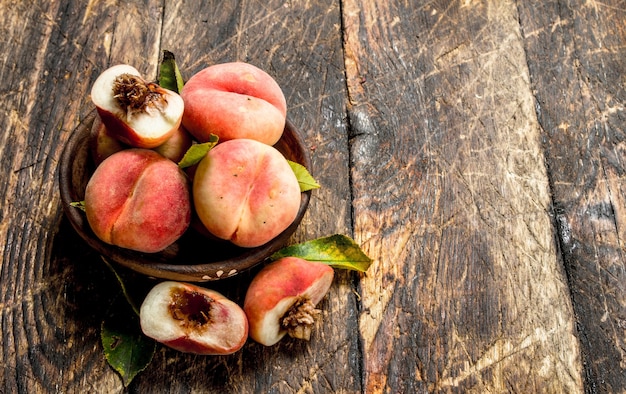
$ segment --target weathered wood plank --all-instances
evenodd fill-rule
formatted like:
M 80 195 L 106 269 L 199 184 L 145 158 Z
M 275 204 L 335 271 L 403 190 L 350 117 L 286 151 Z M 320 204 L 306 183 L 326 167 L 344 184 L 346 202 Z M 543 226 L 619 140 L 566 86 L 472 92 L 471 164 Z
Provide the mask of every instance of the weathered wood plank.
M 2 107 L 13 111 L 3 118 L 4 130 L 18 129 L 25 133 L 1 134 L 6 147 L 0 162 L 10 175 L 2 194 L 11 202 L 2 210 L 3 226 L 4 251 L 2 312 L 3 340 L 2 344 L 3 386 L 6 392 L 49 392 L 120 391 L 122 383 L 105 362 L 99 342 L 99 325 L 118 290 L 111 275 L 96 256 L 81 242 L 61 218 L 56 186 L 56 160 L 70 131 L 91 107 L 87 93 L 97 74 L 112 63 L 130 63 L 149 76 L 155 73 L 160 49 L 170 49 L 180 55 L 180 64 L 190 73 L 216 61 L 237 60 L 250 61 L 269 71 L 283 85 L 289 104 L 290 118 L 304 133 L 313 157 L 313 172 L 324 188 L 315 192 L 309 212 L 294 240 L 302 240 L 338 232 L 351 234 L 347 138 L 339 5 L 333 1 L 311 7 L 300 4 L 232 2 L 199 5 L 187 4 L 144 2 L 16 5 L 3 3 L 4 48 L 18 44 L 2 62 L 2 76 L 18 70 L 21 74 L 3 79 L 4 89 L 15 98 Z M 287 340 L 272 350 L 250 343 L 244 351 L 233 357 L 204 358 L 175 354 L 162 348 L 150 369 L 134 383 L 138 391 L 151 391 L 156 387 L 168 387 L 173 391 L 187 390 L 248 392 L 267 391 L 360 391 L 356 311 L 351 274 L 339 273 L 330 297 L 324 302 L 325 316 L 310 345 Z M 229 292 L 241 298 L 243 287 Z M 221 290 L 240 283 L 222 283 Z M 336 364 L 342 365 L 343 374 L 336 374 Z M 161 44 L 161 35 L 174 38 Z
M 526 44 L 533 88 L 536 93 L 538 118 L 545 134 L 546 156 L 552 186 L 556 217 L 559 227 L 559 238 L 570 283 L 581 344 L 587 392 L 626 392 L 626 269 L 623 240 L 626 236 L 626 202 L 624 174 L 626 170 L 624 160 L 626 132 L 626 86 L 624 77 L 626 73 L 626 9 L 622 1 L 594 2 L 572 1 L 550 1 L 533 4 L 520 2 L 520 13 Z
M 0 3 L 2 24 L 0 70 L 0 84 L 3 95 L 0 140 L 0 161 L 4 176 L 0 189 L 2 199 L 0 237 L 3 241 L 1 271 L 2 291 L 0 297 L 2 337 L 0 356 L 2 368 L 2 392 L 86 392 L 119 390 L 120 380 L 106 364 L 99 343 L 99 326 L 113 291 L 112 282 L 103 280 L 107 273 L 98 257 L 91 253 L 62 220 L 56 175 L 58 158 L 69 133 L 90 108 L 89 91 L 95 76 L 109 65 L 111 47 L 117 47 L 125 34 L 141 38 L 134 41 L 134 52 L 144 57 L 151 52 L 154 60 L 159 53 L 150 47 L 158 37 L 154 30 L 144 29 L 146 15 L 141 12 L 108 2 L 4 2 Z M 161 25 L 158 12 L 152 14 L 156 27 Z M 123 19 L 123 31 L 115 30 L 122 26 L 115 18 Z
M 341 46 L 341 24 L 339 4 L 335 1 L 324 1 L 312 3 L 272 1 L 262 3 L 246 1 L 211 1 L 207 2 L 183 2 L 168 4 L 165 9 L 162 48 L 174 52 L 185 79 L 210 64 L 234 61 L 247 61 L 265 70 L 276 79 L 286 95 L 290 120 L 301 130 L 310 149 L 313 163 L 312 173 L 322 185 L 322 189 L 314 191 L 309 210 L 293 241 L 301 241 L 339 232 L 351 235 L 349 182 L 345 100 L 346 94 Z M 166 350 L 158 352 L 155 365 L 140 376 L 135 387 L 140 391 L 150 391 L 156 382 L 163 382 L 173 391 L 226 392 L 360 392 L 356 301 L 352 289 L 351 274 L 338 273 L 330 295 L 322 304 L 324 315 L 309 344 L 287 339 L 268 349 L 251 341 L 237 354 L 225 357 L 198 358 Z M 247 279 L 244 275 L 226 284 L 241 289 L 228 293 L 237 301 L 242 302 Z M 223 284 L 207 284 L 208 287 L 223 289 Z M 200 375 L 197 371 L 212 371 Z M 339 365 L 342 373 L 336 373 Z
M 112 63 L 129 62 L 148 75 L 155 75 L 161 49 L 174 50 L 186 76 L 212 63 L 244 59 L 274 75 L 287 94 L 290 118 L 304 133 L 313 158 L 313 173 L 324 187 L 314 193 L 311 207 L 294 242 L 338 232 L 354 235 L 377 260 L 366 278 L 340 272 L 323 307 L 325 312 L 310 344 L 287 340 L 270 349 L 250 342 L 239 354 L 226 357 L 193 357 L 160 348 L 152 365 L 135 382 L 129 391 L 214 392 L 578 392 L 583 388 L 588 392 L 620 392 L 626 390 L 626 294 L 623 244 L 626 195 L 623 183 L 626 12 L 621 1 L 552 1 L 540 3 L 504 1 L 414 2 L 358 0 L 310 2 L 248 1 L 171 2 L 155 1 L 95 2 L 25 2 L 0 0 L 0 53 L 1 127 L 0 237 L 2 241 L 0 309 L 0 392 L 122 392 L 121 381 L 105 362 L 99 342 L 99 324 L 118 292 L 114 279 L 98 257 L 75 234 L 62 217 L 56 182 L 57 159 L 70 131 L 90 109 L 89 89 L 97 74 Z M 240 302 L 248 275 L 214 285 Z
M 359 288 L 364 309 L 359 319 L 364 351 L 365 392 L 581 392 L 582 385 L 579 351 L 566 279 L 558 255 L 550 212 L 550 192 L 515 2 L 507 1 L 467 2 L 416 2 L 349 0 L 344 3 L 345 50 L 350 100 L 355 234 L 377 261 Z

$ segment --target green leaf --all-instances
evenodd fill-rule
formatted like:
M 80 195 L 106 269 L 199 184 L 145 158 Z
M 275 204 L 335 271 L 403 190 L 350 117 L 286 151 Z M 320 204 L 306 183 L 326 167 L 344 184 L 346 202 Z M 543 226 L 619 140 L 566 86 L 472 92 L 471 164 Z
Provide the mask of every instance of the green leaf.
M 163 50 L 163 58 L 160 67 L 158 83 L 161 87 L 171 90 L 177 93 L 181 93 L 184 83 L 182 76 L 176 63 L 174 54 L 171 51 Z
M 194 165 L 201 161 L 205 157 L 209 150 L 213 148 L 217 144 L 218 140 L 217 136 L 211 133 L 210 141 L 203 143 L 197 144 L 193 144 L 187 151 L 181 160 L 178 165 L 181 169 L 189 167 Z
M 305 260 L 321 262 L 336 268 L 354 270 L 364 272 L 368 269 L 372 261 L 362 250 L 356 242 L 349 237 L 339 234 L 329 236 L 285 247 L 272 255 L 271 259 L 276 260 L 283 257 L 297 257 Z
M 125 284 L 122 278 L 107 259 L 101 255 L 101 258 L 108 267 L 112 272 L 116 278 L 119 284 L 123 294 L 129 305 L 137 316 L 139 316 L 139 309 L 133 299 L 129 293 Z
M 298 163 L 288 160 L 289 164 L 296 176 L 298 180 L 300 187 L 301 192 L 304 192 L 310 190 L 319 188 L 320 186 L 312 176 L 309 172 L 306 167 Z
M 143 334 L 140 328 L 139 318 L 131 309 L 128 303 L 124 301 L 122 297 L 118 297 L 111 307 L 101 326 L 101 341 L 106 359 L 109 364 L 121 377 L 126 388 L 134 378 L 149 365 L 156 350 L 156 342 Z
M 80 201 L 72 202 L 71 201 L 70 206 L 77 208 L 83 211 L 85 211 L 85 201 L 83 200 L 84 201 Z

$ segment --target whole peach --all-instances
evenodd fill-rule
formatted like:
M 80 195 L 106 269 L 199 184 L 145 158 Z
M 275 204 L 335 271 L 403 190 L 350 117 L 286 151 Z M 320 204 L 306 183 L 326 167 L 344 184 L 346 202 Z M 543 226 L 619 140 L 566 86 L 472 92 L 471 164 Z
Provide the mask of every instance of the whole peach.
M 186 131 L 182 125 L 163 143 L 152 150 L 156 151 L 156 152 L 177 163 L 182 159 L 184 155 L 193 143 L 191 135 Z
M 219 238 L 229 240 L 236 245 L 243 247 L 254 247 L 262 245 L 274 238 L 287 228 L 296 218 L 301 200 L 301 194 L 297 178 L 283 155 L 273 147 L 254 140 L 246 139 L 234 139 L 219 144 L 208 152 L 206 157 L 201 160 L 196 170 L 193 182 L 193 200 L 198 217 L 210 233 Z
M 112 154 L 98 166 L 89 180 L 85 192 L 85 209 L 88 222 L 96 236 L 106 243 L 137 251 L 149 253 L 161 251 L 177 240 L 186 230 L 190 223 L 191 211 L 189 184 L 185 175 L 174 162 L 151 150 L 143 149 L 128 149 Z
M 184 86 L 181 93 L 184 103 L 183 125 L 199 142 L 206 142 L 212 133 L 217 135 L 221 141 L 239 138 L 253 139 L 271 145 L 275 144 L 280 138 L 285 127 L 287 106 L 285 97 L 279 85 L 269 74 L 253 65 L 241 62 L 219 64 L 207 67 L 191 77 Z
M 106 127 L 102 121 L 99 115 L 96 115 L 90 131 L 90 142 L 91 154 L 95 164 L 98 165 L 105 159 L 111 155 L 124 149 L 128 149 L 129 147 L 109 134 Z
M 105 159 L 112 154 L 131 147 L 121 142 L 110 134 L 99 116 L 95 116 L 90 133 L 90 145 L 92 157 L 97 166 Z M 177 163 L 182 159 L 184 155 L 193 143 L 191 135 L 180 125 L 164 143 L 152 149 L 163 156 Z

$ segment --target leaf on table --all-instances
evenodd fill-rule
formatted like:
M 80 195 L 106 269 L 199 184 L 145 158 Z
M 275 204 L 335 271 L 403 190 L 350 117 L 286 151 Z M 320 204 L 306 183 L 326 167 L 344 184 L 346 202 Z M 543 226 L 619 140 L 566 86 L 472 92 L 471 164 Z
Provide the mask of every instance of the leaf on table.
M 297 178 L 299 183 L 301 192 L 319 188 L 320 186 L 317 182 L 312 176 L 309 172 L 306 167 L 296 162 L 288 160 L 289 164 Z
M 101 258 L 107 267 L 111 270 L 114 275 L 120 286 L 121 291 L 129 305 L 137 316 L 139 315 L 139 309 L 136 302 L 128 291 L 124 281 L 120 275 L 110 262 L 102 255 Z
M 101 324 L 101 341 L 106 359 L 109 364 L 121 377 L 126 388 L 134 378 L 149 365 L 156 350 L 156 342 L 143 334 L 140 327 L 139 317 L 132 311 L 129 305 L 122 297 L 118 298 Z
M 171 90 L 177 93 L 181 93 L 184 83 L 182 76 L 175 60 L 174 54 L 171 51 L 163 50 L 163 58 L 160 65 L 158 83 L 162 87 Z
M 218 136 L 211 134 L 210 140 L 204 143 L 194 144 L 189 148 L 181 160 L 178 165 L 181 169 L 193 166 L 199 162 L 205 157 L 209 150 L 213 148 L 217 144 L 218 140 Z
M 70 202 L 70 206 L 77 208 L 83 211 L 85 211 L 85 201 L 76 201 L 74 202 Z
M 321 262 L 336 268 L 354 270 L 364 272 L 371 266 L 372 259 L 368 257 L 354 240 L 344 235 L 338 234 L 337 234 L 285 247 L 272 255 L 271 259 L 275 260 L 285 257 L 297 257 L 305 260 Z

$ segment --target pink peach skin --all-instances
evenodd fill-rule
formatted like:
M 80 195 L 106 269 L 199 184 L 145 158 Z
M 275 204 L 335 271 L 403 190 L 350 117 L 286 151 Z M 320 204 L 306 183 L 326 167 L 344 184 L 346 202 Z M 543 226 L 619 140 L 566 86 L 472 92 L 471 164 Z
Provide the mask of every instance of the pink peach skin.
M 285 127 L 287 106 L 285 97 L 279 85 L 269 74 L 253 65 L 241 62 L 234 62 L 214 65 L 206 68 L 191 77 L 181 92 L 185 107 L 182 122 L 186 129 L 200 142 L 207 142 L 211 134 L 215 134 L 223 141 L 239 138 L 253 139 L 271 145 L 275 144 L 280 138 Z
M 106 127 L 98 114 L 94 119 L 90 133 L 90 142 L 91 154 L 95 164 L 98 165 L 105 159 L 113 154 L 129 147 L 120 141 L 110 135 L 107 131 Z
M 287 228 L 296 218 L 301 200 L 301 194 L 297 178 L 282 154 L 273 147 L 254 140 L 244 139 L 234 139 L 219 144 L 208 152 L 207 156 L 201 160 L 196 170 L 193 182 L 193 195 L 194 205 L 198 216 L 208 231 L 219 239 L 229 240 L 240 247 L 254 247 L 262 245 L 274 238 Z
M 184 156 L 187 151 L 191 146 L 193 142 L 191 135 L 186 131 L 181 124 L 178 129 L 162 144 L 153 149 L 153 150 L 176 163 L 178 163 Z
M 112 154 L 131 147 L 123 143 L 111 135 L 102 121 L 99 116 L 96 116 L 92 125 L 90 137 L 90 145 L 93 160 L 97 166 L 105 159 Z M 191 136 L 181 125 L 164 143 L 152 149 L 163 156 L 177 163 L 182 159 L 184 155 L 191 146 L 193 141 Z
M 255 276 L 250 284 L 246 294 L 243 308 L 248 319 L 250 337 L 263 345 L 270 346 L 278 342 L 289 330 L 282 325 L 283 318 L 295 304 L 307 300 L 312 307 L 319 303 L 330 289 L 334 275 L 334 270 L 328 265 L 318 262 L 307 261 L 296 257 L 285 257 L 268 264 Z
M 170 160 L 151 150 L 143 149 L 127 149 L 111 155 L 96 168 L 87 185 L 85 192 L 85 207 L 87 220 L 95 235 L 106 243 L 146 253 L 159 252 L 175 242 L 186 230 L 190 223 L 191 211 L 189 184 L 185 174 Z

